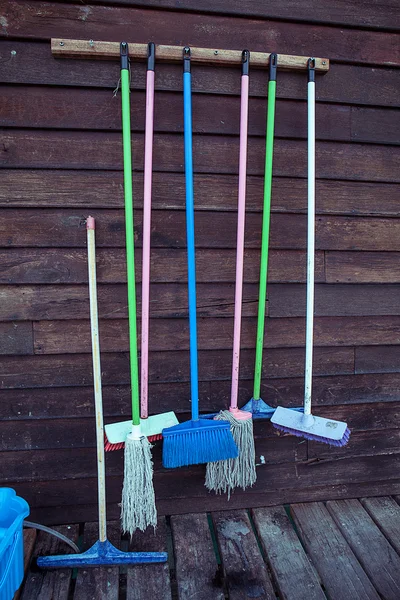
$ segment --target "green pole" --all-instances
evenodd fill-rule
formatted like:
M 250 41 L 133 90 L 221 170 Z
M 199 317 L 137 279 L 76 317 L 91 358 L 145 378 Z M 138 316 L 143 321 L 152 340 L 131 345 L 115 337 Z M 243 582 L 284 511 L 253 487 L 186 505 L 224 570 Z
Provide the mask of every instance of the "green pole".
M 133 196 L 132 191 L 132 169 L 131 146 L 130 109 L 130 81 L 127 44 L 121 44 L 121 87 L 122 109 L 123 151 L 124 173 L 124 190 L 126 237 L 127 281 L 128 297 L 128 311 L 129 333 L 131 388 L 132 398 L 132 419 L 133 425 L 140 425 L 139 390 L 138 356 L 137 349 L 136 304 L 135 275 L 134 248 Z
M 268 98 L 267 117 L 266 140 L 265 172 L 264 181 L 264 195 L 261 252 L 259 293 L 257 331 L 255 369 L 254 378 L 253 399 L 259 400 L 260 396 L 264 334 L 265 318 L 265 311 L 267 292 L 268 253 L 269 243 L 270 221 L 272 184 L 272 174 L 274 131 L 276 87 L 276 74 L 277 58 L 276 54 L 270 54 L 270 69 L 268 89 Z

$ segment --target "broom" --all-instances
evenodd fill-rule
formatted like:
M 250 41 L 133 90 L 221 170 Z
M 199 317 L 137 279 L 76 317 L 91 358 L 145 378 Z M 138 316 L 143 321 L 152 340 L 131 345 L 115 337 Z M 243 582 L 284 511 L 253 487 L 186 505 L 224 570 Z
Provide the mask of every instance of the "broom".
M 259 291 L 255 363 L 253 389 L 253 397 L 241 409 L 251 413 L 253 419 L 270 419 L 276 410 L 260 398 L 261 386 L 262 366 L 265 322 L 265 310 L 267 298 L 267 284 L 269 240 L 272 186 L 273 151 L 276 95 L 276 86 L 278 57 L 276 53 L 270 53 L 269 65 L 268 101 L 267 112 L 266 143 L 264 185 L 264 192 L 263 213 Z M 292 410 L 303 410 L 301 408 Z
M 130 126 L 130 92 L 128 46 L 126 42 L 122 42 L 120 47 L 121 57 L 121 82 L 124 180 L 127 272 L 129 337 L 132 405 L 132 423 L 131 430 L 125 441 L 124 472 L 124 477 L 121 512 L 122 530 L 131 534 L 138 528 L 143 531 L 148 525 L 157 526 L 157 516 L 153 483 L 153 468 L 150 444 L 142 432 L 140 424 L 139 407 L 139 388 L 136 321 L 136 304 L 133 219 L 132 184 L 131 137 Z
M 189 312 L 190 348 L 191 402 L 192 406 L 192 416 L 191 420 L 163 430 L 163 466 L 169 468 L 173 468 L 188 465 L 205 463 L 238 457 L 238 450 L 230 430 L 230 424 L 226 421 L 216 421 L 199 418 L 198 373 L 196 306 L 195 240 L 194 235 L 194 201 L 193 178 L 192 139 L 191 73 L 190 68 L 190 47 L 185 47 L 183 51 L 183 61 L 184 67 L 183 80 L 184 102 L 184 137 L 185 159 L 186 209 L 186 217 L 188 264 L 188 290 Z
M 313 339 L 314 287 L 315 217 L 315 59 L 311 58 L 308 61 L 308 208 L 307 249 L 307 293 L 306 316 L 306 342 L 305 375 L 304 414 L 282 407 L 277 408 L 271 420 L 274 426 L 280 430 L 300 437 L 325 443 L 335 446 L 345 446 L 349 440 L 350 432 L 346 423 L 312 415 L 311 409 Z
M 144 164 L 144 196 L 143 229 L 142 274 L 142 309 L 141 332 L 141 387 L 140 391 L 141 403 L 141 424 L 142 432 L 150 442 L 162 439 L 162 429 L 178 423 L 175 413 L 171 412 L 148 416 L 148 363 L 149 341 L 149 301 L 150 279 L 150 251 L 151 217 L 152 170 L 153 146 L 154 112 L 155 50 L 155 44 L 151 41 L 148 45 L 148 55 L 146 89 L 145 155 Z M 105 451 L 119 450 L 124 448 L 126 438 L 132 425 L 132 420 L 105 425 Z
M 252 414 L 238 409 L 239 362 L 242 307 L 244 251 L 245 217 L 247 145 L 249 85 L 249 64 L 250 54 L 249 50 L 243 50 L 242 57 L 241 99 L 240 136 L 239 173 L 237 240 L 235 300 L 231 397 L 230 408 L 219 413 L 215 419 L 229 422 L 232 434 L 240 452 L 237 458 L 208 463 L 207 467 L 205 484 L 208 489 L 218 493 L 227 492 L 229 497 L 232 490 L 236 487 L 246 488 L 253 485 L 256 480 L 255 455 Z

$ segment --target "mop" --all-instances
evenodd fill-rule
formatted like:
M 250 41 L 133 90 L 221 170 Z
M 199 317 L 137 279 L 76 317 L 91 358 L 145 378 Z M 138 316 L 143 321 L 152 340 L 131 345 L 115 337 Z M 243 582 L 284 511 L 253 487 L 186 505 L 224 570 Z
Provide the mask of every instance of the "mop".
M 153 483 L 153 467 L 150 444 L 142 432 L 140 422 L 138 361 L 137 348 L 135 271 L 134 254 L 134 237 L 132 185 L 131 135 L 130 126 L 130 92 L 128 48 L 127 43 L 121 42 L 121 83 L 124 177 L 125 218 L 126 232 L 127 285 L 128 289 L 128 312 L 130 359 L 131 390 L 132 398 L 132 421 L 131 430 L 125 439 L 124 472 L 121 512 L 122 530 L 131 534 L 137 529 L 144 530 L 150 525 L 155 527 L 157 523 L 157 516 Z
M 198 464 L 238 457 L 238 450 L 232 435 L 229 422 L 203 419 L 199 419 L 198 368 L 197 345 L 195 254 L 194 220 L 193 161 L 192 156 L 192 125 L 190 47 L 185 47 L 183 51 L 184 65 L 183 81 L 184 99 L 184 139 L 185 161 L 186 207 L 187 251 L 188 261 L 188 290 L 189 312 L 190 349 L 191 420 L 163 430 L 163 465 L 167 468 L 173 468 L 186 465 Z
M 175 413 L 171 412 L 148 416 L 148 363 L 149 341 L 149 302 L 150 280 L 150 252 L 151 218 L 152 170 L 153 146 L 154 112 L 155 45 L 152 41 L 148 46 L 148 55 L 146 89 L 145 155 L 144 162 L 144 201 L 143 226 L 142 275 L 142 307 L 141 330 L 141 387 L 140 391 L 141 405 L 141 423 L 142 434 L 146 436 L 150 442 L 162 439 L 161 433 L 163 428 L 172 426 L 178 423 Z M 105 450 L 110 451 L 124 449 L 126 438 L 132 426 L 132 420 L 105 425 Z
M 313 339 L 314 293 L 315 227 L 315 59 L 311 58 L 308 61 L 308 213 L 307 244 L 307 292 L 306 315 L 306 346 L 305 371 L 304 414 L 282 407 L 277 408 L 271 420 L 274 426 L 280 430 L 300 437 L 325 443 L 335 446 L 345 446 L 349 440 L 350 432 L 346 423 L 312 415 L 311 409 Z
M 90 314 L 94 385 L 97 450 L 98 487 L 99 523 L 99 540 L 89 549 L 83 553 L 73 555 L 43 556 L 38 557 L 37 562 L 38 566 L 47 568 L 80 567 L 165 562 L 168 554 L 161 552 L 123 552 L 119 550 L 108 541 L 107 536 L 105 477 L 105 458 L 103 442 L 104 433 L 102 399 L 101 371 L 98 322 L 96 271 L 95 240 L 95 219 L 88 216 L 87 223 L 87 237 L 89 282 Z
M 256 480 L 255 453 L 253 430 L 252 413 L 238 409 L 239 363 L 242 307 L 245 221 L 246 180 L 248 117 L 249 83 L 249 66 L 250 54 L 249 50 L 243 50 L 242 57 L 241 99 L 240 134 L 239 173 L 237 240 L 234 329 L 232 371 L 231 400 L 229 409 L 220 412 L 214 419 L 228 421 L 235 441 L 238 447 L 239 454 L 237 458 L 207 463 L 205 486 L 210 490 L 214 490 L 218 493 L 227 492 L 229 498 L 232 490 L 237 487 L 244 489 L 254 484 Z
M 266 145 L 264 184 L 264 195 L 261 252 L 259 293 L 257 325 L 256 350 L 253 389 L 253 397 L 241 409 L 251 413 L 253 419 L 270 419 L 276 410 L 260 398 L 261 386 L 262 366 L 265 320 L 265 311 L 267 296 L 267 280 L 270 222 L 272 187 L 272 174 L 276 94 L 277 63 L 278 59 L 276 53 L 271 53 L 269 63 L 268 103 L 267 110 Z

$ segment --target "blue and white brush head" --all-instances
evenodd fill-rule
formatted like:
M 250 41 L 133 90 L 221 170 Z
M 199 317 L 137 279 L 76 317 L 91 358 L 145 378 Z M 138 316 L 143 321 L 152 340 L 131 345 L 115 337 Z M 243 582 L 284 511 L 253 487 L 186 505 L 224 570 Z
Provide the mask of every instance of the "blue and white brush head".
M 205 419 L 200 419 L 195 421 L 191 420 L 163 430 L 162 433 L 164 439 L 163 446 L 163 466 L 166 468 L 175 468 L 183 466 L 213 462 L 238 457 L 238 449 L 230 429 L 230 425 L 228 421 L 217 421 Z
M 282 431 L 293 435 L 339 447 L 346 445 L 349 441 L 350 431 L 347 426 L 347 423 L 312 415 L 305 415 L 289 408 L 278 407 L 271 419 L 273 426 Z

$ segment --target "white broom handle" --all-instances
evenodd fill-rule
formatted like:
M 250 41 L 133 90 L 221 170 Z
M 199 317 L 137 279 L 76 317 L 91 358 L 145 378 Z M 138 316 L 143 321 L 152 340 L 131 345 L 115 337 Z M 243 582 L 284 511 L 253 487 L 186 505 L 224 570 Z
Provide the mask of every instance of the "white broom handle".
M 313 351 L 313 331 L 314 309 L 314 292 L 315 248 L 315 81 L 308 81 L 308 194 L 307 237 L 307 294 L 306 317 L 306 343 L 304 414 L 311 415 L 312 375 Z
M 105 483 L 105 465 L 104 432 L 102 394 L 100 352 L 99 338 L 97 296 L 96 271 L 95 236 L 95 221 L 93 217 L 88 217 L 87 222 L 87 237 L 88 259 L 89 284 L 90 314 L 93 369 L 96 428 L 97 454 L 98 480 L 99 529 L 99 538 L 101 542 L 105 542 L 107 538 L 106 525 L 106 506 Z

